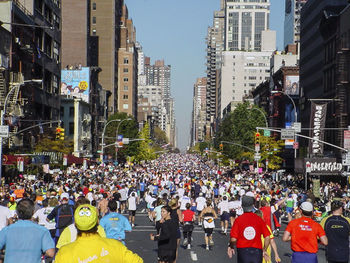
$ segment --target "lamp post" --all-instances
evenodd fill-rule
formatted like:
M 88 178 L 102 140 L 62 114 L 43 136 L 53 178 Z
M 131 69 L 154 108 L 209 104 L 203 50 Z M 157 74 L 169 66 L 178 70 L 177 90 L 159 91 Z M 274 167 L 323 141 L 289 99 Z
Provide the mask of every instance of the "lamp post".
M 106 128 L 110 123 L 114 122 L 121 121 L 120 119 L 113 119 L 115 120 L 111 120 L 107 122 L 104 126 L 102 134 L 101 150 L 100 159 L 101 159 L 101 163 L 103 163 L 104 149 L 105 144 L 104 141 L 105 132 Z
M 15 83 L 10 83 L 11 87 L 12 86 L 5 98 L 4 103 L 3 110 L 1 110 L 0 117 L 0 126 L 3 126 L 4 124 L 4 117 L 6 114 L 6 107 L 10 96 L 15 90 L 20 88 L 20 87 L 26 83 L 33 82 L 38 83 L 42 83 L 42 80 L 38 80 L 34 79 L 32 80 L 24 80 L 23 82 L 14 84 Z M 1 185 L 2 171 L 2 155 L 3 137 L 0 137 L 0 183 Z
M 294 101 L 288 94 L 283 91 L 279 91 L 273 90 L 275 91 L 271 91 L 271 94 L 281 93 L 287 96 L 292 102 L 294 109 L 294 123 L 297 122 L 297 109 Z M 294 158 L 298 157 L 297 156 L 297 150 L 295 146 L 294 148 Z M 295 130 L 294 131 L 294 142 L 296 141 Z
M 133 119 L 131 118 L 126 118 L 128 119 L 124 119 L 121 121 L 120 122 L 117 127 L 116 136 L 117 137 L 119 133 L 119 129 L 120 125 L 125 121 L 129 121 Z M 118 161 L 117 157 L 118 155 L 118 151 L 116 147 L 116 161 Z M 118 145 L 115 146 L 118 147 Z

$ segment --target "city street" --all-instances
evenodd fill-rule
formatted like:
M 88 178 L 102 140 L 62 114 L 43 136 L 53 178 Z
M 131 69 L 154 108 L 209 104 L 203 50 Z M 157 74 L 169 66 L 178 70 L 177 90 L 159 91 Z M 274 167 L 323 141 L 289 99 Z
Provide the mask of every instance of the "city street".
M 195 261 L 200 262 L 237 262 L 236 257 L 229 259 L 226 253 L 226 250 L 229 237 L 220 233 L 220 223 L 218 219 L 216 222 L 216 228 L 213 235 L 214 239 L 214 248 L 210 251 L 205 250 L 204 241 L 204 233 L 201 227 L 196 226 L 193 234 L 192 249 L 188 250 L 180 246 L 178 258 L 177 262 L 186 263 Z M 126 239 L 126 244 L 128 248 L 142 257 L 145 263 L 150 263 L 157 262 L 157 243 L 149 239 L 149 233 L 155 233 L 153 225 L 149 220 L 146 213 L 142 213 L 138 212 L 136 216 L 136 226 L 131 233 L 128 233 Z M 283 232 L 275 239 L 277 244 L 279 254 L 282 261 L 280 262 L 291 262 L 291 256 L 290 243 L 286 243 L 282 241 Z M 318 256 L 319 263 L 326 263 L 324 254 L 324 250 L 321 246 Z M 283 230 L 287 225 L 282 224 Z M 181 242 L 182 245 L 183 238 Z

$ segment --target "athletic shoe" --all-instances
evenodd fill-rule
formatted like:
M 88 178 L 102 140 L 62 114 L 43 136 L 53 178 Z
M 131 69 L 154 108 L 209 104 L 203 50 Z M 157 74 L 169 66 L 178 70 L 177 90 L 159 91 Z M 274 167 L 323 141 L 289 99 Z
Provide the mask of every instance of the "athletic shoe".
M 206 250 L 209 250 L 210 249 L 208 244 L 206 247 Z
M 135 224 L 132 224 L 132 227 L 135 227 Z
M 188 241 L 186 237 L 183 242 L 183 246 L 187 247 L 186 246 L 188 245 Z
M 212 247 L 214 245 L 214 241 L 210 239 L 209 242 L 209 243 Z
M 191 245 L 189 243 L 187 246 L 187 249 L 191 249 Z

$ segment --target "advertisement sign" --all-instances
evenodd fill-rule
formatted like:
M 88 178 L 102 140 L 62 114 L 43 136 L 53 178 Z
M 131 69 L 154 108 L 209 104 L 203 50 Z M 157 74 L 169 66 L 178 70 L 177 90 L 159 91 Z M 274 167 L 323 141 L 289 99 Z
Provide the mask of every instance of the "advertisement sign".
M 344 133 L 344 148 L 346 149 L 350 149 L 350 130 L 345 130 Z
M 310 133 L 310 137 L 311 137 L 318 140 L 324 140 L 324 130 L 326 118 L 327 105 L 326 103 L 318 104 L 312 102 L 311 108 L 310 125 L 311 128 Z M 318 141 L 310 140 L 309 145 L 309 153 L 315 155 L 322 155 L 323 153 L 323 144 Z
M 62 70 L 61 73 L 61 95 L 70 95 L 77 98 L 82 98 L 85 102 L 89 102 L 90 80 L 90 68 L 88 67 L 82 67 L 81 69 L 73 70 Z
M 289 95 L 292 96 L 299 96 L 299 76 L 286 76 L 285 79 L 284 92 Z
M 341 174 L 343 170 L 343 166 L 341 163 L 337 163 L 336 159 L 334 158 L 312 158 L 310 159 L 306 158 L 305 161 L 305 170 L 312 175 L 339 175 Z

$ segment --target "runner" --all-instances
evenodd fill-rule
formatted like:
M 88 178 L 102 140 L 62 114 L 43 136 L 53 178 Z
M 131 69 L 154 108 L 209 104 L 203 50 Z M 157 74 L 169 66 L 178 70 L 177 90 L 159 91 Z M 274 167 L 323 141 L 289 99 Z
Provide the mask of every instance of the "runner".
M 208 200 L 207 199 L 206 206 L 205 208 L 204 208 L 199 216 L 203 222 L 203 226 L 205 234 L 205 246 L 206 250 L 210 250 L 210 247 L 213 247 L 214 244 L 212 236 L 213 231 L 215 227 L 215 223 L 214 220 L 217 219 L 217 215 L 215 211 L 212 206 L 212 201 Z
M 219 202 L 218 207 L 219 212 L 221 221 L 221 229 L 223 234 L 226 235 L 227 233 L 228 226 L 228 222 L 230 218 L 229 209 L 229 204 L 228 199 L 226 195 L 223 195 L 222 197 L 222 201 Z
M 127 202 L 128 206 L 129 214 L 129 221 L 132 227 L 136 226 L 135 225 L 135 218 L 137 206 L 137 199 L 136 194 L 135 192 L 131 192 L 131 196 L 129 197 Z
M 288 225 L 284 233 L 283 237 L 283 241 L 287 242 L 291 240 L 291 248 L 293 251 L 292 259 L 292 263 L 302 263 L 306 262 L 317 263 L 318 240 L 320 240 L 321 244 L 328 246 L 328 240 L 325 233 L 326 232 L 322 229 L 321 225 L 311 219 L 313 211 L 313 205 L 309 202 L 303 202 L 300 207 L 302 217 L 297 219 L 292 220 Z
M 191 210 L 191 206 L 188 202 L 186 205 L 186 210 L 182 212 L 183 230 L 184 241 L 183 242 L 184 247 L 187 247 L 187 249 L 191 249 L 192 236 L 192 232 L 194 228 L 195 216 L 195 212 Z

